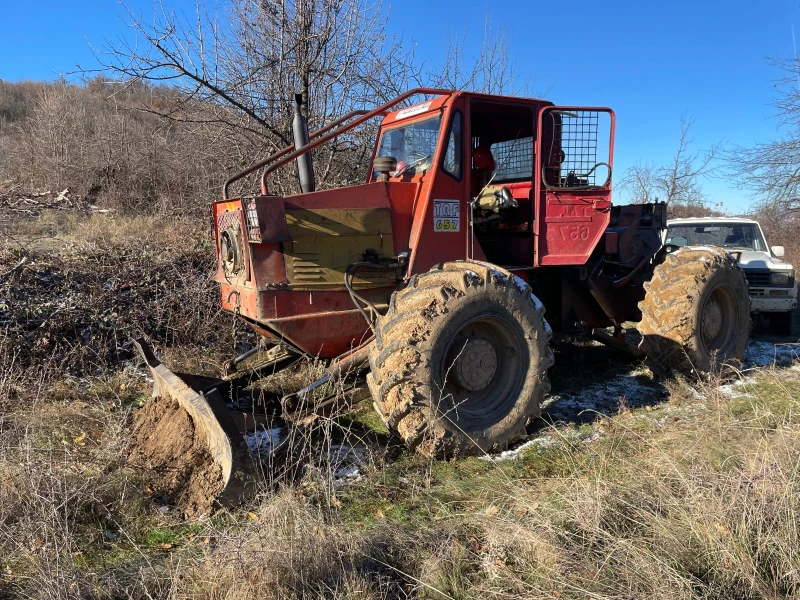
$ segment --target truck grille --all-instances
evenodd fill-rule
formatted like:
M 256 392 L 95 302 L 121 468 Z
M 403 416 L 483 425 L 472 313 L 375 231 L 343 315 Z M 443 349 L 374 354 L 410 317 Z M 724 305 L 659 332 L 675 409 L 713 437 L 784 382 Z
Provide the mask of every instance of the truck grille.
M 770 272 L 751 272 L 745 271 L 745 276 L 750 286 L 769 286 L 770 280 Z

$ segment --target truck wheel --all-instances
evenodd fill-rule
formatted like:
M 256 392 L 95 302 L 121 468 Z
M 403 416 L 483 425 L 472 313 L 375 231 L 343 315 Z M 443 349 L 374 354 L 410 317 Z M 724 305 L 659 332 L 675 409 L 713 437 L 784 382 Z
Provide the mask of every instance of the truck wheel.
M 791 335 L 792 321 L 792 313 L 788 312 L 784 313 L 769 313 L 767 316 L 769 324 L 769 332 L 774 335 L 787 336 Z
M 426 456 L 446 456 L 479 454 L 504 447 L 512 440 L 524 435 L 529 418 L 539 416 L 542 398 L 550 390 L 547 369 L 555 362 L 548 345 L 552 332 L 544 317 L 544 307 L 524 281 L 495 266 L 473 261 L 458 261 L 435 266 L 430 272 L 412 277 L 407 287 L 393 294 L 387 314 L 378 320 L 376 338 L 369 355 L 371 371 L 367 378 L 377 411 L 389 428 L 399 436 L 408 447 Z
M 736 261 L 722 249 L 705 247 L 686 247 L 667 255 L 665 261 L 656 267 L 650 281 L 644 284 L 646 295 L 639 305 L 643 318 L 638 327 L 642 337 L 639 347 L 643 350 L 657 370 L 666 375 L 676 371 L 687 375 L 718 370 L 724 365 L 743 361 L 750 328 L 750 302 L 747 282 Z

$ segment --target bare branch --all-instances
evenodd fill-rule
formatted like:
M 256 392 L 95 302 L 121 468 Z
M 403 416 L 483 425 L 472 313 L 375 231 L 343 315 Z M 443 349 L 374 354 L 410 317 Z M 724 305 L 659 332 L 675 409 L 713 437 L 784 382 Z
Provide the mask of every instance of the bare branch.
M 703 152 L 691 152 L 693 143 L 690 134 L 694 121 L 693 117 L 685 116 L 681 119 L 681 130 L 676 151 L 669 164 L 661 167 L 650 164 L 637 164 L 629 168 L 624 174 L 619 186 L 621 190 L 629 194 L 635 203 L 644 203 L 659 200 L 671 205 L 692 206 L 701 206 L 707 201 L 701 185 L 703 179 L 711 177 L 716 170 L 715 161 L 720 152 L 718 144 Z

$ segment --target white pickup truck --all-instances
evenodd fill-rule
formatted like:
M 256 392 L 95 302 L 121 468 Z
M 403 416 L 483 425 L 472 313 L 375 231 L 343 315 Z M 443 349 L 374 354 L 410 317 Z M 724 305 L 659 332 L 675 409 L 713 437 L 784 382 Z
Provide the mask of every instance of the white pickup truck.
M 738 218 L 708 218 L 676 219 L 668 221 L 665 236 L 665 244 L 680 246 L 717 246 L 725 249 L 736 258 L 744 272 L 750 287 L 751 309 L 753 313 L 762 314 L 768 319 L 771 334 L 790 335 L 792 314 L 797 306 L 798 287 L 792 265 L 779 259 L 785 254 L 782 246 L 768 247 L 758 221 Z

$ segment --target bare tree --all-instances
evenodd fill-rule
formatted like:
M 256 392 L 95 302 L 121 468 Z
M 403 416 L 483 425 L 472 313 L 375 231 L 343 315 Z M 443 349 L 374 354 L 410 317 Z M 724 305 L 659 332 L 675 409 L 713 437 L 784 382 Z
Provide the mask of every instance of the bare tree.
M 784 209 L 796 212 L 800 211 L 800 59 L 794 58 L 789 60 L 773 59 L 772 64 L 783 70 L 784 76 L 777 82 L 778 94 L 774 102 L 777 112 L 776 116 L 779 126 L 783 127 L 787 133 L 777 140 L 748 147 L 736 147 L 727 153 L 726 157 L 733 181 L 742 189 L 748 189 L 759 195 L 764 204 L 776 204 Z
M 658 201 L 666 202 L 668 206 L 703 206 L 707 200 L 702 188 L 702 180 L 711 176 L 716 169 L 714 162 L 720 151 L 719 146 L 715 145 L 703 152 L 695 152 L 691 149 L 693 142 L 690 134 L 694 119 L 686 116 L 681 118 L 681 131 L 677 149 L 669 164 L 660 166 L 649 163 L 640 163 L 632 166 L 623 175 L 619 188 L 629 195 L 634 203 L 644 203 Z
M 173 104 L 139 107 L 169 119 L 193 123 L 210 135 L 219 135 L 228 146 L 220 151 L 231 153 L 230 167 L 242 166 L 265 154 L 289 144 L 293 93 L 303 93 L 312 129 L 352 110 L 374 105 L 406 88 L 407 80 L 415 74 L 400 41 L 387 34 L 385 12 L 380 3 L 372 4 L 365 0 L 230 0 L 223 15 L 212 13 L 202 0 L 198 0 L 192 20 L 161 4 L 156 4 L 152 21 L 127 9 L 130 23 L 137 39 L 122 39 L 97 53 L 105 72 L 125 81 L 166 82 L 177 91 Z M 320 168 L 317 179 L 322 186 L 353 182 L 357 177 L 351 166 L 368 151 L 356 133 L 318 150 L 315 157 Z M 276 179 L 277 189 L 295 186 L 293 178 Z
M 531 86 L 531 81 L 521 79 L 518 67 L 512 60 L 509 47 L 511 37 L 508 31 L 503 27 L 496 28 L 492 22 L 491 15 L 486 15 L 482 42 L 473 53 L 465 51 L 466 33 L 460 35 L 449 32 L 445 50 L 445 61 L 440 69 L 436 69 L 427 75 L 428 81 L 432 86 L 451 89 L 466 89 L 494 94 L 521 95 L 528 93 Z

